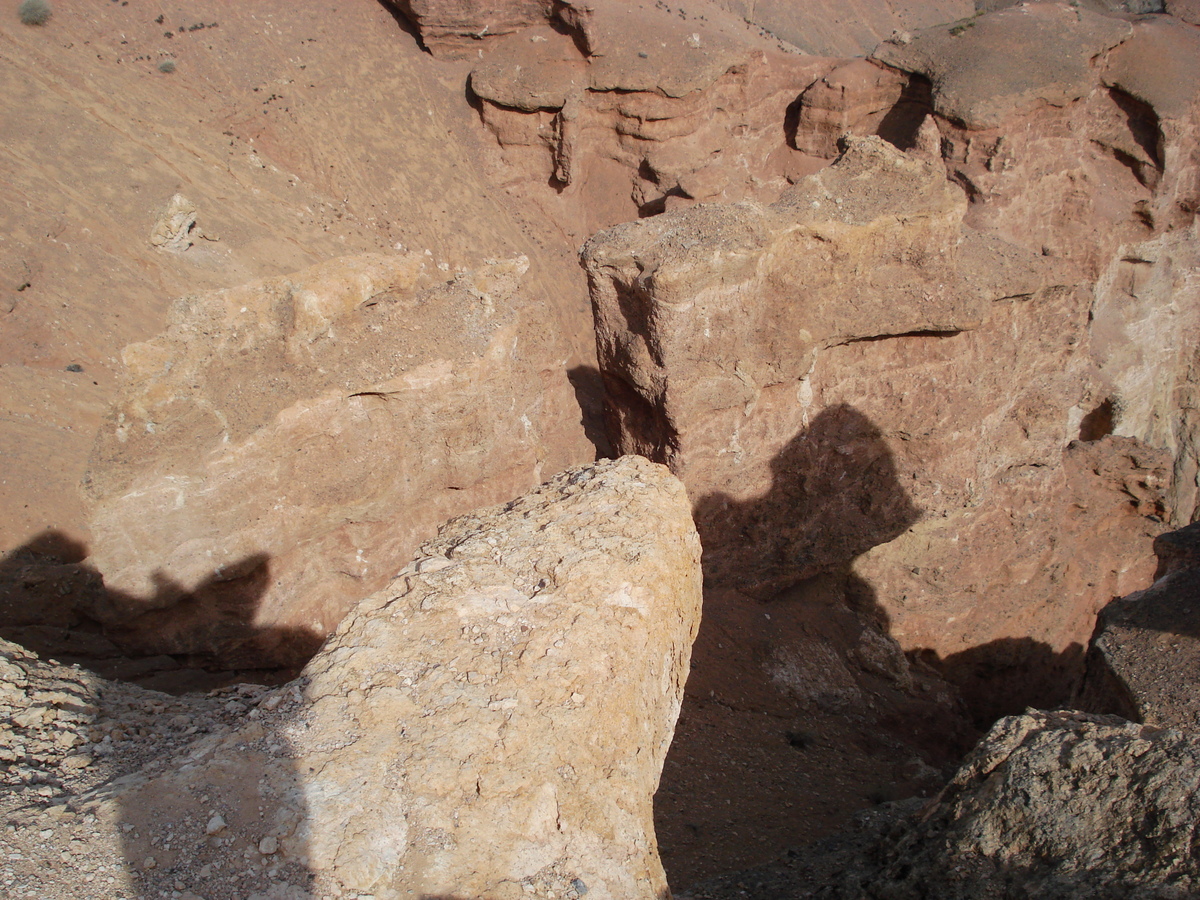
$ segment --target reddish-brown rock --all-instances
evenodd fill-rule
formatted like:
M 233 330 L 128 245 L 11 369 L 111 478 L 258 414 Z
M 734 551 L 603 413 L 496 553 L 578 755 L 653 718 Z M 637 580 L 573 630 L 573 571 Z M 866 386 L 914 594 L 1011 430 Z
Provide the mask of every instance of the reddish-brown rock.
M 722 6 L 744 16 L 773 35 L 806 53 L 815 55 L 851 57 L 866 55 L 881 41 L 897 31 L 906 32 L 960 19 L 973 15 L 977 4 L 967 0 L 925 0 L 915 3 L 897 3 L 890 0 L 839 0 L 833 3 L 822 0 L 718 0 Z
M 967 202 L 933 161 L 904 155 L 878 138 L 855 140 L 836 165 L 799 183 L 771 207 L 706 205 L 601 233 L 584 248 L 597 320 L 598 348 L 618 447 L 669 462 L 694 497 L 709 582 L 764 596 L 824 573 L 843 573 L 860 608 L 882 619 L 905 650 L 922 651 L 968 689 L 982 718 L 1071 689 L 1097 609 L 1151 577 L 1141 551 L 1162 526 L 1171 455 L 1130 438 L 1107 438 L 1103 368 L 1097 365 L 1091 291 L 1074 283 L 1071 269 L 963 226 Z M 1181 353 L 1178 333 L 1162 349 Z M 1130 378 L 1146 366 L 1129 360 Z
M 555 4 L 552 0 L 388 0 L 419 29 L 423 45 L 434 55 L 440 57 L 459 57 L 473 54 L 481 41 L 511 33 L 533 24 L 544 24 L 550 17 Z
M 792 178 L 824 164 L 789 146 L 782 125 L 799 92 L 830 67 L 827 60 L 793 54 L 710 2 L 695 5 L 686 17 L 655 5 L 598 1 L 565 5 L 558 13 L 570 35 L 546 27 L 528 29 L 494 44 L 471 74 L 471 89 L 480 98 L 482 119 L 499 144 L 494 173 L 510 190 L 542 208 L 579 242 L 599 228 L 694 200 L 756 198 L 773 200 Z
M 571 423 L 572 392 L 562 367 L 563 340 L 540 315 L 533 321 L 520 285 L 528 260 L 493 261 L 438 285 L 420 254 L 341 258 L 291 276 L 185 299 L 177 304 L 170 329 L 158 338 L 126 348 L 127 387 L 93 453 L 87 486 L 94 539 L 89 563 L 103 574 L 107 591 L 94 613 L 130 650 L 216 655 L 228 664 L 301 662 L 353 603 L 387 579 L 448 514 L 509 497 L 562 467 L 585 448 L 561 428 Z

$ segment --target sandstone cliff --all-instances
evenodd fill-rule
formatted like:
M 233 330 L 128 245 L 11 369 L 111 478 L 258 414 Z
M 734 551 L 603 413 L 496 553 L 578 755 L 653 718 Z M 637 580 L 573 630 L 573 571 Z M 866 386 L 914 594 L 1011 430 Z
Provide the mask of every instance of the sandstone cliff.
M 617 445 L 669 463 L 695 496 L 709 582 L 765 597 L 823 573 L 854 571 L 860 604 L 882 616 L 906 651 L 932 651 L 968 690 L 978 671 L 992 687 L 977 691 L 981 715 L 991 714 L 997 676 L 1012 704 L 1064 690 L 1064 673 L 1076 673 L 1096 610 L 1151 575 L 1149 564 L 1127 554 L 1130 544 L 1152 539 L 1162 515 L 1171 457 L 1143 443 L 1084 432 L 1101 380 L 1089 339 L 1090 292 L 1061 264 L 968 227 L 968 200 L 935 162 L 906 154 L 877 139 L 853 142 L 834 166 L 795 185 L 774 205 L 703 206 L 602 232 L 583 249 L 592 287 L 600 358 Z

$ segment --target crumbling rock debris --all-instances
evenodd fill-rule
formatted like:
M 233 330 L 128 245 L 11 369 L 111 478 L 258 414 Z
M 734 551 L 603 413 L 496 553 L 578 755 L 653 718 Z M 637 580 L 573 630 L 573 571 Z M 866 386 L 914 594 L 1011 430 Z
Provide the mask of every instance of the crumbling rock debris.
M 1200 869 L 1193 833 L 1200 810 L 1200 793 L 1194 788 L 1200 764 L 1200 739 L 1193 735 L 1078 712 L 1031 712 L 999 721 L 973 751 L 935 803 L 897 827 L 878 849 L 868 872 L 856 871 L 821 896 L 897 900 L 936 897 L 952 900 L 983 897 L 1026 898 L 1183 898 L 1195 895 Z
M 1159 577 L 1151 587 L 1112 602 L 1101 611 L 1089 652 L 1087 673 L 1078 706 L 1098 712 L 1115 713 L 1146 724 L 1195 732 L 1200 731 L 1200 705 L 1197 701 L 1198 675 L 1200 671 L 1200 522 L 1155 538 L 1154 549 L 1159 561 Z
M 198 212 L 195 204 L 179 193 L 173 195 L 168 204 L 158 217 L 151 231 L 150 242 L 159 249 L 174 252 L 182 252 L 187 250 L 201 234 L 196 225 Z

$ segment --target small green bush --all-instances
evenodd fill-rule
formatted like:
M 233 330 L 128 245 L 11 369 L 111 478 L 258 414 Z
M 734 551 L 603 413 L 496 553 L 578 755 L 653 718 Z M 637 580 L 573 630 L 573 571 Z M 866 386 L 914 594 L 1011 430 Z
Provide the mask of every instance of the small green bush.
M 173 73 L 176 69 L 176 62 L 171 59 L 165 59 L 159 63 L 157 67 L 159 72 L 166 74 Z
M 52 16 L 53 10 L 47 0 L 23 0 L 18 9 L 18 14 L 21 22 L 27 25 L 44 25 Z

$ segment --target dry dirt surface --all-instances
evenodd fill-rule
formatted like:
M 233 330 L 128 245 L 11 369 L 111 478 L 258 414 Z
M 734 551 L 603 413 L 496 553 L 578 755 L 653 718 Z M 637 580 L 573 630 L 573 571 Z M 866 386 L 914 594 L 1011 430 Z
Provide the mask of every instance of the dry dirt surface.
M 352 252 L 429 251 L 430 263 L 448 273 L 490 258 L 531 257 L 530 280 L 546 298 L 546 315 L 563 318 L 582 361 L 593 355 L 583 280 L 568 248 L 555 245 L 542 226 L 504 204 L 479 173 L 476 115 L 464 101 L 465 67 L 432 60 L 389 7 L 370 0 L 331 3 L 258 0 L 252 4 L 89 0 L 58 5 L 48 24 L 23 26 L 8 3 L 0 16 L 0 287 L 0 552 L 10 552 L 49 528 L 86 545 L 89 538 L 77 491 L 94 435 L 118 387 L 121 348 L 162 331 L 171 301 L 183 295 L 285 273 Z M 162 249 L 150 241 L 156 222 L 177 193 L 195 206 L 195 222 L 181 252 Z

